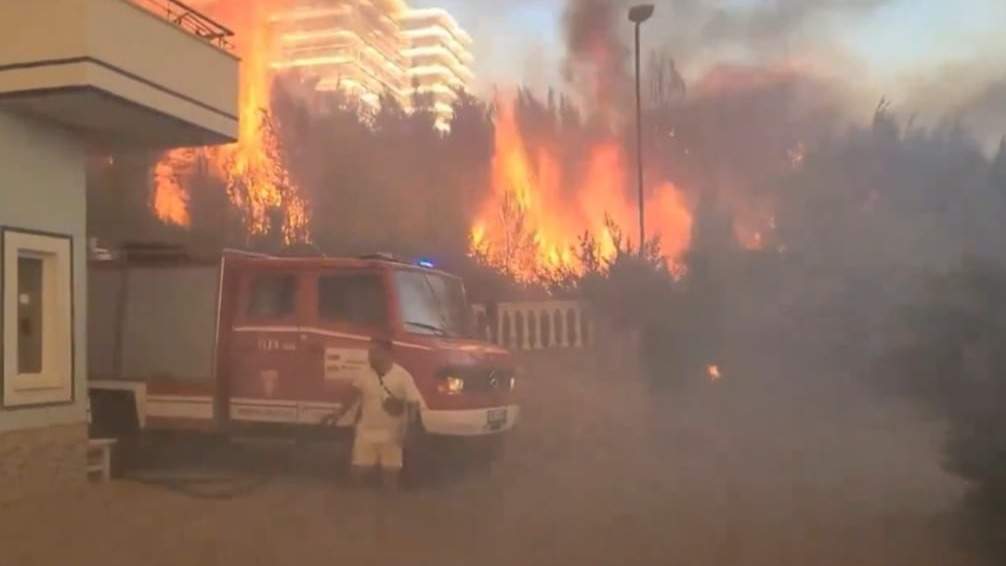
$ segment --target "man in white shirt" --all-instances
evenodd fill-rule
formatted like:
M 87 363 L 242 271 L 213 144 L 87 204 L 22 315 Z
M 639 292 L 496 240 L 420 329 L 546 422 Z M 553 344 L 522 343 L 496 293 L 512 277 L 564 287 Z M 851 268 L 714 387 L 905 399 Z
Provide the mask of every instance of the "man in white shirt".
M 410 374 L 393 361 L 392 343 L 389 339 L 375 338 L 371 343 L 369 354 L 369 368 L 361 372 L 352 383 L 358 394 L 359 417 L 356 425 L 351 469 L 354 479 L 360 481 L 375 468 L 381 468 L 384 486 L 390 490 L 397 490 L 403 463 L 403 446 L 410 409 L 418 405 L 421 399 Z

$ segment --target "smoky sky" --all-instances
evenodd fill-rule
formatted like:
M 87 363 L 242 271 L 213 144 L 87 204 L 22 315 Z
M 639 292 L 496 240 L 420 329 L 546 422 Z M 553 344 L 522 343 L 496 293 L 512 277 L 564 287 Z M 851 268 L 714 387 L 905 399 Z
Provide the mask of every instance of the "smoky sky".
M 964 104 L 958 108 L 957 114 L 964 123 L 978 133 L 987 147 L 995 147 L 996 141 L 1001 140 L 1006 136 L 1006 76 L 1001 80 L 996 81 L 981 89 Z
M 892 0 L 777 0 L 759 3 L 747 8 L 724 9 L 720 3 L 707 0 L 672 0 L 669 7 L 677 17 L 694 18 L 703 38 L 711 43 L 733 41 L 759 44 L 768 41 L 780 41 L 792 32 L 814 26 L 823 18 L 838 17 L 870 11 L 888 3 Z
M 772 67 L 797 61 L 809 71 L 836 83 L 836 89 L 848 93 L 850 109 L 866 118 L 882 96 L 893 102 L 900 113 L 918 115 L 919 121 L 931 123 L 957 118 L 977 130 L 982 139 L 995 143 L 1006 128 L 1006 112 L 996 87 L 1006 82 L 1006 34 L 995 31 L 995 22 L 1006 21 L 1006 2 L 999 0 L 924 1 L 920 0 L 648 0 L 656 6 L 655 16 L 643 28 L 643 58 L 658 54 L 670 56 L 689 83 L 697 82 L 711 69 L 725 63 Z M 632 26 L 625 15 L 629 6 L 641 0 L 409 0 L 410 6 L 445 6 L 474 37 L 476 92 L 484 96 L 523 84 L 540 91 L 550 87 L 576 94 L 580 102 L 602 109 L 631 106 Z M 241 5 L 251 0 L 189 0 L 200 7 L 222 4 Z
M 646 32 L 676 43 L 685 57 L 690 50 L 713 49 L 729 44 L 753 46 L 784 42 L 794 33 L 810 32 L 835 20 L 866 14 L 893 2 L 893 0 L 765 0 L 742 3 L 719 0 L 656 0 L 654 21 Z M 563 20 L 567 45 L 573 51 L 582 46 L 583 39 L 599 36 L 621 35 L 626 45 L 632 28 L 624 22 L 627 10 L 634 2 L 627 0 L 566 0 Z
M 833 84 L 834 91 L 845 93 L 848 109 L 867 120 L 880 97 L 893 101 L 898 112 L 917 115 L 924 124 L 957 119 L 971 127 L 983 141 L 995 142 L 1006 127 L 1006 107 L 1002 93 L 1006 78 L 1006 58 L 996 56 L 1006 45 L 1002 37 L 968 34 L 969 26 L 981 26 L 979 14 L 995 15 L 1006 11 L 982 0 L 975 0 L 958 11 L 900 0 L 652 0 L 656 7 L 654 18 L 643 26 L 643 57 L 670 56 L 692 84 L 724 63 L 770 68 L 795 66 Z M 632 28 L 626 13 L 635 0 L 565 0 L 562 5 L 561 32 L 563 57 L 558 80 L 582 98 L 601 105 L 624 104 L 632 79 Z M 860 33 L 876 42 L 868 48 L 856 41 Z
M 655 44 L 678 61 L 689 62 L 733 46 L 758 47 L 771 53 L 774 48 L 789 47 L 790 38 L 825 25 L 833 19 L 866 13 L 887 4 L 893 0 L 777 0 L 727 6 L 720 0 L 664 0 L 655 2 L 657 17 L 644 25 L 644 33 L 649 35 L 647 56 L 652 56 Z M 562 16 L 562 34 L 565 52 L 561 72 L 563 81 L 579 95 L 582 103 L 602 111 L 614 107 L 624 108 L 631 89 L 633 39 L 632 26 L 627 20 L 627 9 L 634 3 L 630 0 L 566 0 Z M 717 64 L 714 56 L 709 66 Z
M 868 13 L 894 0 L 770 0 L 728 5 L 721 0 L 657 0 L 654 19 L 643 26 L 647 46 L 661 45 L 674 52 L 675 58 L 685 62 L 704 53 L 732 47 L 763 49 L 785 46 L 793 41 L 794 36 L 811 36 L 838 20 Z M 627 10 L 634 3 L 630 0 L 566 0 L 562 15 L 562 33 L 566 57 L 562 75 L 568 80 L 576 80 L 576 65 L 588 61 L 593 63 L 601 77 L 613 82 L 625 79 L 632 49 L 632 26 L 627 20 Z

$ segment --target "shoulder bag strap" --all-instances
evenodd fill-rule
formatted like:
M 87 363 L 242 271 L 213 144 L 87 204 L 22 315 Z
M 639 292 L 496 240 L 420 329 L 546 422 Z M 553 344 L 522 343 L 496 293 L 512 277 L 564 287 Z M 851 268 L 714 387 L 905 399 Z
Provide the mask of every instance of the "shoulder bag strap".
M 394 395 L 386 385 L 382 375 L 376 372 L 374 373 L 378 375 L 379 382 L 383 390 L 392 398 L 400 402 L 404 402 L 400 399 L 395 395 Z

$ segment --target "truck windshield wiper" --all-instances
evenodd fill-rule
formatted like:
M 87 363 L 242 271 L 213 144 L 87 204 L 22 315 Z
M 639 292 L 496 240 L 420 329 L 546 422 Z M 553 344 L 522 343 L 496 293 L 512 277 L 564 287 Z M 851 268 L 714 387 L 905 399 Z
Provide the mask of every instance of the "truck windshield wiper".
M 420 322 L 410 321 L 405 321 L 404 324 L 432 331 L 433 332 L 440 336 L 449 336 L 449 332 L 445 329 L 438 326 Z

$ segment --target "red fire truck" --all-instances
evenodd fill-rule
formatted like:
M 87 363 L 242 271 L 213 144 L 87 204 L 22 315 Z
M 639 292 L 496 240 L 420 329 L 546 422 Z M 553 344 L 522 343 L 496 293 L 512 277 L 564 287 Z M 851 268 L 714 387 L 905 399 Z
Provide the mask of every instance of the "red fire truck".
M 415 265 L 380 256 L 361 258 L 282 258 L 228 251 L 215 260 L 201 261 L 182 254 L 147 251 L 124 253 L 122 259 L 92 262 L 89 285 L 89 361 L 93 427 L 103 436 L 120 436 L 132 431 L 184 429 L 234 434 L 272 429 L 318 429 L 319 423 L 349 401 L 351 379 L 366 367 L 368 343 L 376 335 L 392 337 L 396 361 L 411 374 L 421 395 L 420 418 L 423 430 L 434 435 L 471 436 L 497 435 L 511 428 L 518 418 L 513 360 L 505 349 L 474 339 L 463 284 L 459 278 L 427 266 Z M 352 427 L 355 412 L 351 410 L 338 425 Z

